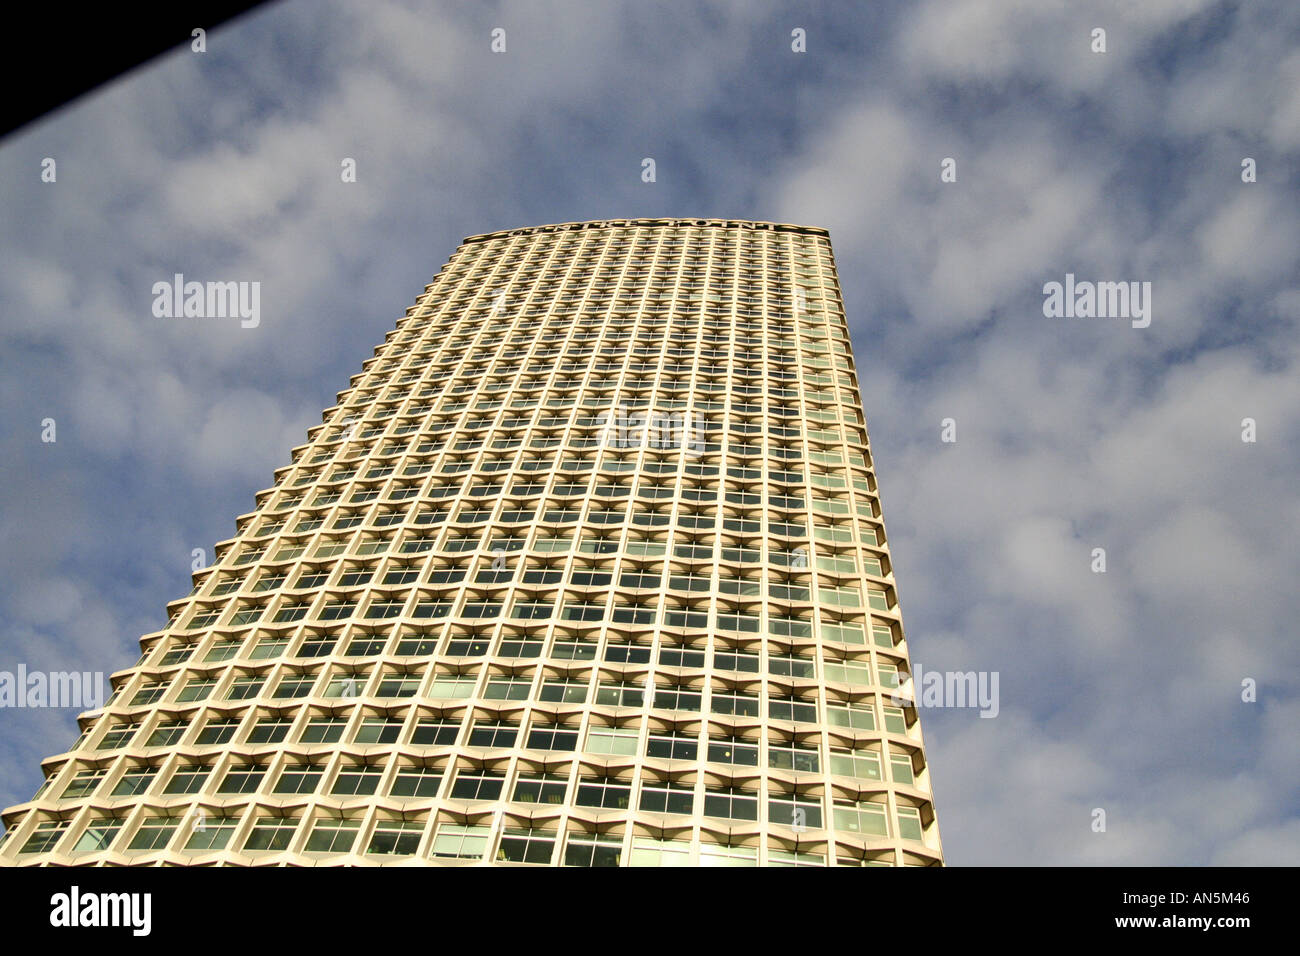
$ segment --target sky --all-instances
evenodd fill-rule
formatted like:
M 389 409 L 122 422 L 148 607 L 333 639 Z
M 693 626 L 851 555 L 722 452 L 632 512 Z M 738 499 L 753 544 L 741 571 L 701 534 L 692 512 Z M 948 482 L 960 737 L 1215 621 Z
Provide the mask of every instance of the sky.
M 842 284 L 912 662 L 927 671 L 998 672 L 998 716 L 963 707 L 920 710 L 945 856 L 950 865 L 1271 865 L 1300 863 L 1300 500 L 1300 5 L 1293 2 L 968 0 L 861 3 L 325 3 L 285 0 L 211 31 L 202 54 L 185 44 L 0 142 L 0 541 L 0 671 L 120 671 L 190 587 L 191 553 L 231 536 L 241 515 L 466 235 L 586 219 L 681 216 L 790 221 L 829 228 Z M 76 738 L 76 708 L 0 710 L 0 806 L 30 799 L 42 759 Z M 173 277 L 261 282 L 260 323 L 155 317 L 152 286 Z M 1044 315 L 1044 284 L 1078 280 L 1151 283 L 1150 322 Z M 356 160 L 356 183 L 342 182 L 343 159 Z M 44 158 L 55 159 L 56 182 L 41 181 Z M 655 159 L 655 182 L 642 181 L 642 159 Z

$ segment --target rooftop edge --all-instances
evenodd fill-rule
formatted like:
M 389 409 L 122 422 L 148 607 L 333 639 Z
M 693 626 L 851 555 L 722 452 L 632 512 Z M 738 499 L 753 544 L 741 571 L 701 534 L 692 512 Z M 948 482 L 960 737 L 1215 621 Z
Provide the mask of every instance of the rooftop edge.
M 829 232 L 826 228 L 788 223 L 729 219 L 644 218 L 640 219 L 615 219 L 569 222 L 502 230 L 466 237 L 461 244 L 465 245 L 504 238 L 546 233 L 590 229 L 641 227 L 660 227 L 671 228 L 694 227 L 719 228 L 742 228 L 790 232 L 829 238 Z

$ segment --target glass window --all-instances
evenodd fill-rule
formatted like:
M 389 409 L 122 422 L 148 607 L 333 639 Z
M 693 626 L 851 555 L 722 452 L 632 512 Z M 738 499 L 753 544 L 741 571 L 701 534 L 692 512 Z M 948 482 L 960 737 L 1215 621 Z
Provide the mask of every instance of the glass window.
M 280 817 L 268 816 L 258 818 L 244 846 L 244 851 L 280 851 L 288 849 L 300 821 L 294 817 Z
M 366 852 L 373 854 L 410 856 L 417 853 L 426 824 L 422 821 L 379 820 L 376 825 Z
M 200 814 L 185 845 L 185 850 L 220 850 L 225 848 L 233 835 L 238 823 L 238 817 L 234 816 Z
M 404 766 L 399 769 L 390 790 L 390 796 L 403 797 L 431 798 L 437 795 L 444 775 L 441 769 L 428 766 Z
M 317 821 L 310 833 L 304 848 L 305 852 L 338 853 L 349 853 L 355 842 L 360 825 L 359 820 L 325 818 Z
M 441 824 L 436 832 L 432 848 L 432 856 L 438 857 L 481 859 L 485 853 L 491 830 L 490 826 L 466 826 L 454 824 Z
M 630 857 L 629 865 L 635 867 L 676 867 L 689 865 L 691 844 L 687 841 L 657 840 L 648 837 L 635 839 Z
M 164 848 L 170 840 L 180 822 L 180 818 L 172 817 L 146 817 L 129 842 L 128 849 L 133 850 L 154 850 Z
M 564 865 L 582 867 L 616 867 L 620 865 L 622 857 L 622 838 L 591 837 L 574 835 L 569 837 L 565 850 Z
M 497 861 L 538 864 L 549 864 L 553 855 L 557 833 L 536 828 L 507 828 L 501 837 L 497 854 Z
M 108 849 L 122 828 L 125 822 L 124 818 L 105 817 L 92 820 L 73 847 L 73 852 L 90 852 Z

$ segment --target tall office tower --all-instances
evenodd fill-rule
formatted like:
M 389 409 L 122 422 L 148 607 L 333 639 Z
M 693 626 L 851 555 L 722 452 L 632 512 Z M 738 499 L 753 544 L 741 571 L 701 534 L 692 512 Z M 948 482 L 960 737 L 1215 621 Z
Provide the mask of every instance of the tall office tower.
M 47 780 L 33 800 L 5 812 L 4 863 L 188 864 L 937 865 L 943 861 L 917 715 L 896 686 L 910 669 L 834 262 L 824 229 L 726 220 L 615 220 L 518 229 L 468 238 L 238 525 L 160 631 L 144 636 L 140 661 L 116 675 L 106 707 L 81 716 L 82 738 L 43 764 Z

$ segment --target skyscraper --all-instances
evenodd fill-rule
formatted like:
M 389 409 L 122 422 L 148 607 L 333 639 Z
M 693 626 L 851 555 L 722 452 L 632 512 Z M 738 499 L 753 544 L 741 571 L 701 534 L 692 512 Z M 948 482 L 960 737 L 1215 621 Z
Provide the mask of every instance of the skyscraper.
M 114 675 L 112 696 L 101 710 L 81 715 L 82 737 L 43 764 L 46 782 L 30 802 L 7 809 L 0 863 L 86 863 L 709 865 L 939 865 L 942 857 L 917 713 L 895 689 L 910 671 L 838 280 L 825 230 L 764 222 L 662 219 L 569 223 L 468 237 L 247 513 L 158 633 L 145 634 L 138 663 Z

